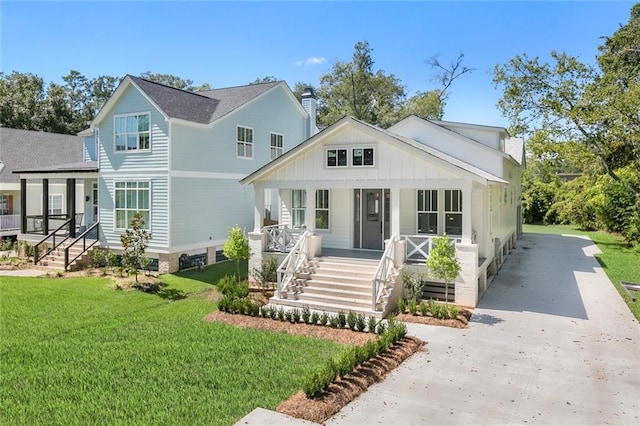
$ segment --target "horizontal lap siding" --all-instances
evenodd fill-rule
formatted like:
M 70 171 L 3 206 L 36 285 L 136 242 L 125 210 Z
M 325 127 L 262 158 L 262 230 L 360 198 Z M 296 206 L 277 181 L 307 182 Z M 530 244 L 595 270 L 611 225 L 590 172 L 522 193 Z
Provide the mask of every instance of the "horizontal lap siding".
M 237 225 L 247 231 L 253 230 L 254 194 L 253 187 L 241 187 L 235 179 L 214 179 L 173 177 L 172 182 L 172 223 L 171 230 L 172 246 L 177 247 L 204 243 L 209 244 L 213 242 L 226 240 L 229 228 Z
M 129 175 L 116 178 L 112 176 L 99 178 L 99 214 L 101 226 L 105 239 L 110 246 L 120 246 L 120 236 L 123 231 L 115 229 L 115 182 L 123 180 L 148 181 L 151 183 L 151 198 L 150 202 L 151 210 L 151 228 L 152 238 L 149 243 L 149 250 L 167 250 L 169 244 L 168 221 L 168 180 L 166 176 L 134 176 Z
M 100 129 L 100 171 L 106 173 L 114 171 L 123 172 L 145 170 L 168 170 L 168 150 L 169 134 L 168 125 L 163 115 L 152 106 L 142 94 L 132 87 L 129 87 L 109 113 L 98 125 Z M 149 152 L 115 152 L 114 129 L 114 116 L 121 114 L 139 113 L 150 112 L 151 148 Z

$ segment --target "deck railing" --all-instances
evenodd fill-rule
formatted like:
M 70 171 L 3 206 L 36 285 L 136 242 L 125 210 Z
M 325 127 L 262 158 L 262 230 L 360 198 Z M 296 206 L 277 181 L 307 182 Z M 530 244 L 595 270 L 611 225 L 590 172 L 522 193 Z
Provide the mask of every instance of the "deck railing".
M 262 231 L 266 236 L 265 251 L 270 252 L 277 252 L 286 253 L 290 252 L 295 245 L 306 230 L 303 228 L 291 228 L 287 225 L 271 225 L 263 228 Z
M 418 235 L 401 235 L 400 239 L 406 242 L 407 257 L 406 255 L 407 262 L 422 262 L 427 259 L 433 246 L 433 239 L 438 235 L 430 234 L 420 234 Z M 462 236 L 449 236 L 449 240 L 454 244 L 462 243 Z M 476 245 L 477 237 L 477 233 L 474 231 L 472 235 L 471 243 Z
M 394 269 L 396 252 L 396 243 L 399 239 L 397 235 L 393 235 L 388 241 L 385 250 L 376 270 L 376 271 L 372 280 L 372 311 L 376 311 L 377 304 L 381 302 L 383 291 Z
M 296 273 L 308 258 L 308 240 L 311 235 L 311 231 L 305 231 L 290 250 L 288 254 L 280 265 L 277 272 L 277 282 L 278 286 L 277 293 L 279 298 L 286 298 L 285 294 L 291 285 Z
M 0 230 L 16 230 L 20 229 L 20 214 L 9 214 L 7 215 L 0 215 Z
M 99 221 L 92 225 L 84 232 L 68 245 L 65 249 L 65 270 L 77 259 L 83 255 L 86 251 L 98 242 Z M 78 254 L 70 260 L 70 249 L 73 247 L 81 247 L 82 249 L 79 254 Z

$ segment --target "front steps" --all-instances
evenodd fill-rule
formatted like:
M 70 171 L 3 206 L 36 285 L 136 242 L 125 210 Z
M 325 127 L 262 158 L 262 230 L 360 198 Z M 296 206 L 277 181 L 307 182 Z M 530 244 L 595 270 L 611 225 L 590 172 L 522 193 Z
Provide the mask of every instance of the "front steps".
M 372 280 L 378 266 L 378 260 L 355 259 L 327 256 L 323 256 L 306 262 L 294 279 L 296 288 L 287 293 L 285 298 L 279 298 L 275 295 L 270 301 L 271 305 L 302 309 L 306 306 L 313 311 L 332 312 L 336 313 L 341 312 L 346 313 L 350 311 L 371 315 L 380 315 L 382 310 L 372 311 Z
M 52 251 L 38 262 L 37 266 L 56 271 L 65 271 L 65 248 L 69 245 L 65 242 Z M 94 245 L 86 251 L 77 259 L 68 266 L 68 271 L 76 271 L 81 269 L 88 263 L 93 250 L 96 246 Z M 82 246 L 77 245 L 69 249 L 69 259 L 72 259 L 82 252 Z M 87 245 L 92 242 L 87 241 Z

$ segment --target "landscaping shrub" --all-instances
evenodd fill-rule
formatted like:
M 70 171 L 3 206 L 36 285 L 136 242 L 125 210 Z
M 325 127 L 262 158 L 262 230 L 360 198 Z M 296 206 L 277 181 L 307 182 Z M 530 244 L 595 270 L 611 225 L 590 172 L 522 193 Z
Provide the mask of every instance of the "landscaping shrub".
M 346 316 L 344 312 L 340 311 L 337 316 L 337 322 L 338 328 L 343 329 L 345 328 L 347 323 Z
M 376 318 L 372 315 L 368 317 L 368 329 L 369 333 L 376 333 L 377 322 Z
M 366 322 L 364 314 L 358 314 L 356 320 L 356 327 L 357 331 L 362 332 L 364 332 L 366 328 Z
M 352 311 L 349 311 L 346 320 L 347 325 L 350 329 L 355 331 L 356 327 L 357 318 L 356 314 Z
M 405 312 L 405 302 L 403 298 L 400 298 L 398 301 L 397 305 L 398 311 L 401 315 L 402 314 Z
M 238 283 L 235 275 L 226 275 L 218 281 L 217 286 L 219 290 L 224 295 L 228 295 L 235 298 L 243 298 L 248 296 L 249 292 L 248 287 L 248 283 L 246 280 L 240 283 Z
M 95 248 L 91 254 L 90 266 L 94 268 L 99 268 L 107 266 L 107 260 L 106 256 L 107 254 L 107 250 L 102 248 Z
M 318 324 L 318 322 L 320 318 L 320 316 L 318 312 L 314 312 L 311 314 L 310 323 L 313 324 Z
M 262 290 L 264 294 L 269 290 L 274 290 L 274 285 L 277 281 L 277 271 L 279 266 L 277 258 L 271 257 L 266 259 L 262 260 L 260 267 L 254 267 L 251 272 L 251 274 Z
M 422 277 L 415 272 L 411 271 L 406 268 L 402 268 L 402 278 L 404 290 L 404 299 L 408 301 L 413 300 L 418 300 L 422 298 L 423 288 L 423 284 Z
M 301 314 L 299 309 L 295 308 L 291 310 L 291 322 L 296 323 L 300 322 Z
M 415 299 L 411 299 L 410 301 L 409 299 L 409 312 L 410 314 L 415 316 L 417 313 L 417 304 Z
M 309 307 L 305 305 L 302 310 L 302 315 L 301 313 L 302 320 L 304 323 L 309 324 L 311 323 L 310 318 L 311 320 L 311 313 Z
M 329 315 L 325 312 L 323 312 L 320 316 L 319 320 L 319 324 L 322 326 L 326 326 L 329 321 Z
M 420 311 L 422 316 L 426 316 L 428 312 L 428 308 L 426 303 L 423 301 L 421 301 L 419 307 Z

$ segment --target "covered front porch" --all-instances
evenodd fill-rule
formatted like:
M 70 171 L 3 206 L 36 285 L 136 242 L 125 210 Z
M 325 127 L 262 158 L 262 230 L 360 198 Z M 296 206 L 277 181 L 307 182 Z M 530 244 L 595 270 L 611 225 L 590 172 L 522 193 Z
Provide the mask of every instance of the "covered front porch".
M 333 188 L 329 190 L 310 188 L 278 188 L 280 203 L 280 224 L 265 226 L 261 195 L 270 187 L 257 188 L 254 230 L 249 234 L 251 249 L 250 269 L 258 267 L 264 258 L 276 257 L 281 265 L 281 279 L 279 285 L 279 297 L 287 299 L 287 280 L 295 282 L 295 276 L 304 265 L 322 258 L 337 258 L 375 261 L 375 270 L 369 278 L 371 313 L 395 303 L 402 290 L 396 290 L 397 296 L 383 303 L 378 296 L 383 288 L 393 280 L 393 286 L 402 287 L 400 271 L 406 265 L 426 276 L 426 261 L 435 237 L 446 233 L 456 248 L 457 256 L 464 268 L 456 283 L 456 304 L 473 307 L 477 304 L 479 287 L 486 287 L 486 266 L 480 252 L 476 227 L 483 229 L 482 214 L 475 215 L 471 208 L 474 198 L 478 204 L 484 198 L 483 187 L 470 183 L 454 188 Z M 290 279 L 283 273 L 288 270 Z M 300 245 L 306 249 L 300 253 Z M 386 288 L 391 294 L 394 288 Z

